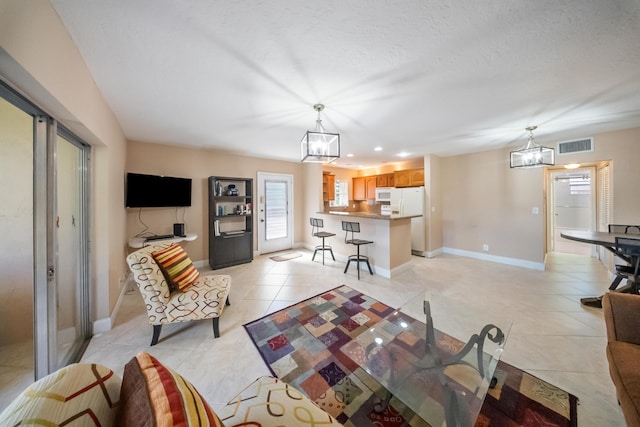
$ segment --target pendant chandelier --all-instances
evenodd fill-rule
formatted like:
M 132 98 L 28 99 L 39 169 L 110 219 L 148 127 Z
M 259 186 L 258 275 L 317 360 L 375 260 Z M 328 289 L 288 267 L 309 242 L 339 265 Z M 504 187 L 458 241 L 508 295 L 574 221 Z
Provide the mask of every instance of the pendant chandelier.
M 528 143 L 520 149 L 510 153 L 510 168 L 531 167 L 542 166 L 544 165 L 551 166 L 555 165 L 555 153 L 553 148 L 545 147 L 534 142 L 533 137 L 533 132 L 538 126 L 533 126 L 525 128 L 529 132 Z
M 317 113 L 316 126 L 314 130 L 306 132 L 301 141 L 301 162 L 330 163 L 334 161 L 340 157 L 340 135 L 337 133 L 329 133 L 325 131 L 322 125 L 320 115 L 324 108 L 324 104 L 315 104 L 313 107 Z

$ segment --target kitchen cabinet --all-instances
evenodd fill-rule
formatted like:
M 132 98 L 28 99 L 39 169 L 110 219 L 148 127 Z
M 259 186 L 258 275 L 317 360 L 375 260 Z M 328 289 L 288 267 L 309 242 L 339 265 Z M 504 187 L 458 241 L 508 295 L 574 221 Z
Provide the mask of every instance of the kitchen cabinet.
M 377 175 L 376 178 L 376 186 L 379 187 L 393 187 L 394 185 L 394 174 L 392 173 L 388 173 L 386 174 Z
M 353 189 L 353 200 L 366 200 L 366 186 L 365 177 L 355 177 L 352 179 Z
M 328 173 L 323 173 L 323 201 L 325 202 L 330 201 L 335 199 L 335 175 Z
M 424 185 L 424 171 L 423 167 L 418 169 L 413 169 L 398 171 L 394 171 L 394 187 L 412 187 Z
M 369 177 L 365 177 L 365 179 L 366 199 L 375 199 L 376 195 L 376 189 L 377 177 L 375 176 L 371 176 Z
M 253 258 L 253 237 L 252 204 L 253 180 L 249 178 L 235 178 L 210 176 L 208 180 L 209 218 L 209 264 L 212 269 L 217 269 L 234 265 L 251 262 Z
M 425 184 L 424 174 L 424 170 L 425 169 L 422 168 L 418 169 L 414 169 L 410 170 L 410 180 L 411 186 L 421 186 Z

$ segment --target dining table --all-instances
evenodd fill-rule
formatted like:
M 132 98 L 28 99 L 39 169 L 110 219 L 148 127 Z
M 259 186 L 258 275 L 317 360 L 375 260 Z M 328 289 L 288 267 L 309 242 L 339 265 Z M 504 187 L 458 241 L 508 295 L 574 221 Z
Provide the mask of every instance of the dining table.
M 616 238 L 619 237 L 629 238 L 640 237 L 636 235 L 631 235 L 624 233 L 611 233 L 604 231 L 574 230 L 567 230 L 560 233 L 561 237 L 574 241 L 602 246 L 613 254 L 633 266 L 635 260 L 633 257 L 619 251 L 616 246 Z M 591 297 L 581 298 L 581 304 L 591 307 L 602 308 L 602 296 L 597 297 Z M 623 292 L 628 291 L 629 287 L 622 287 L 609 290 L 616 292 Z

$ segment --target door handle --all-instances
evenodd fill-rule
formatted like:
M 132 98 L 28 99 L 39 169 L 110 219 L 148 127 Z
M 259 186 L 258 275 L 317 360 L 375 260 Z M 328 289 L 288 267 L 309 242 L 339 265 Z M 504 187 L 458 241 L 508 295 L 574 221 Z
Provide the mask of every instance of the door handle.
M 265 222 L 265 220 L 264 219 L 260 219 L 260 222 Z

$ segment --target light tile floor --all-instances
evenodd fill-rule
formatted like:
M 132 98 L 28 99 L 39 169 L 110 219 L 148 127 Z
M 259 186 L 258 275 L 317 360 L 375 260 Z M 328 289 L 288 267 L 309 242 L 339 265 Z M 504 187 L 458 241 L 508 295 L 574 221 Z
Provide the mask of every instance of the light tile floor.
M 284 262 L 274 262 L 267 256 L 257 257 L 252 263 L 215 271 L 232 275 L 231 306 L 226 307 L 220 321 L 221 338 L 213 339 L 211 321 L 204 321 L 164 326 L 159 344 L 149 348 L 151 332 L 140 295 L 136 292 L 125 295 L 114 328 L 93 338 L 81 362 L 103 363 L 122 375 L 124 365 L 139 351 L 147 351 L 191 381 L 216 410 L 256 378 L 270 373 L 244 330 L 243 324 L 340 285 L 346 284 L 391 306 L 419 306 L 426 291 L 438 293 L 473 304 L 486 311 L 498 312 L 514 319 L 502 359 L 578 396 L 578 426 L 623 426 L 624 422 L 609 375 L 605 352 L 606 334 L 601 310 L 580 306 L 580 297 L 599 295 L 606 291 L 609 283 L 607 272 L 596 259 L 584 256 L 555 253 L 548 256 L 545 272 L 445 254 L 432 259 L 412 257 L 411 268 L 391 280 L 365 273 L 358 282 L 353 267 L 347 274 L 343 273 L 344 263 L 328 260 L 325 265 L 311 261 L 312 251 L 298 249 L 304 256 Z M 2 394 L 9 391 L 0 383 Z

